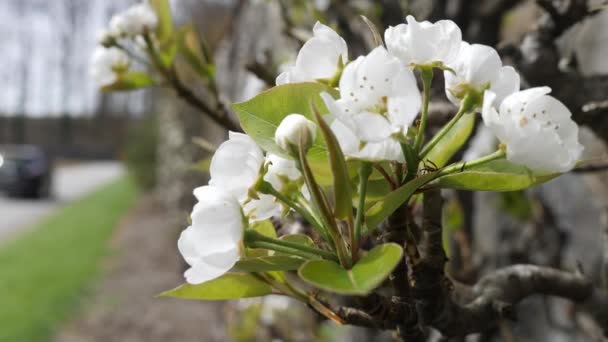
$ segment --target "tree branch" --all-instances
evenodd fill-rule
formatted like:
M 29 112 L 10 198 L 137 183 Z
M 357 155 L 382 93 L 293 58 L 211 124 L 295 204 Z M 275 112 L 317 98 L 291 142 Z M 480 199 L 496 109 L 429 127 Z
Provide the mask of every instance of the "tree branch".
M 216 97 L 217 105 L 215 110 L 205 102 L 197 97 L 193 92 L 182 83 L 174 72 L 166 76 L 172 87 L 176 92 L 178 96 L 191 105 L 205 113 L 210 118 L 219 125 L 228 130 L 238 132 L 242 132 L 240 125 L 232 120 L 228 108 L 221 102 L 219 98 Z
M 445 302 L 443 311 L 431 324 L 446 336 L 462 336 L 472 333 L 485 331 L 496 326 L 499 320 L 505 318 L 515 319 L 513 305 L 530 296 L 537 294 L 555 296 L 571 300 L 576 303 L 585 303 L 591 299 L 605 301 L 604 297 L 598 295 L 590 282 L 579 273 L 566 272 L 551 268 L 532 265 L 514 265 L 496 271 L 485 276 L 473 287 L 472 292 L 475 299 L 464 305 L 457 304 L 450 298 L 444 298 Z M 596 312 L 594 316 L 599 317 L 606 314 L 606 305 L 600 312 Z M 599 303 L 595 302 L 594 307 L 602 307 Z

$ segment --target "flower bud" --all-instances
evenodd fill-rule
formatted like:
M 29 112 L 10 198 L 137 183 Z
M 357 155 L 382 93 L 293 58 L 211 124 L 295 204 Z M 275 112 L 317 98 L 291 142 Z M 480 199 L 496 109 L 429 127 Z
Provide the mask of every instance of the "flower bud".
M 298 149 L 293 149 L 303 143 L 304 150 L 308 150 L 311 147 L 316 137 L 316 124 L 302 115 L 298 114 L 291 114 L 286 116 L 279 125 L 275 132 L 275 141 L 280 148 L 290 153 L 294 153 Z

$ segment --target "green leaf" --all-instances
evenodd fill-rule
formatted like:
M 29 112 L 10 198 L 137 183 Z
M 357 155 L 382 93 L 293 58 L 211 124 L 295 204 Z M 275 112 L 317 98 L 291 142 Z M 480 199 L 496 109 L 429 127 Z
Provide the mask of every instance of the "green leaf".
M 160 61 L 163 66 L 168 68 L 172 65 L 178 50 L 178 44 L 175 37 L 171 37 L 171 38 L 166 40 L 160 44 L 159 49 L 159 55 Z
M 271 220 L 267 219 L 268 220 L 258 221 L 251 224 L 251 228 L 263 235 L 268 237 L 275 238 L 277 237 L 276 230 Z
M 313 241 L 308 235 L 302 234 L 293 234 L 289 235 L 285 235 L 280 237 L 279 239 L 282 240 L 295 243 L 301 244 L 306 246 L 310 246 L 314 247 L 315 245 Z
M 389 216 L 411 197 L 415 192 L 418 189 L 427 183 L 439 176 L 438 171 L 420 176 L 405 184 L 390 193 L 382 200 L 373 205 L 366 213 L 366 221 L 368 229 L 372 231 Z
M 171 38 L 173 30 L 173 24 L 171 10 L 170 5 L 168 0 L 150 0 L 150 4 L 154 9 L 159 19 L 158 24 L 156 31 L 156 35 L 161 43 Z
M 143 72 L 138 72 L 134 71 L 132 72 L 128 72 L 117 75 L 117 80 L 113 84 L 103 87 L 102 91 L 106 92 L 117 91 L 126 91 L 135 90 L 151 86 L 155 84 L 154 80 L 147 74 Z
M 265 150 L 289 158 L 275 143 L 274 134 L 276 129 L 285 116 L 294 113 L 301 114 L 314 121 L 311 103 L 318 108 L 321 113 L 327 113 L 326 107 L 319 94 L 325 91 L 337 97 L 337 91 L 331 87 L 318 83 L 295 83 L 274 87 L 245 102 L 231 104 L 239 118 L 241 125 L 245 132 Z M 321 134 L 317 134 L 315 142 L 308 152 L 307 157 L 317 180 L 321 184 L 326 185 L 331 184 L 332 177 L 328 162 L 327 150 Z
M 305 259 L 293 256 L 281 255 L 273 255 L 271 256 L 262 256 L 262 257 L 246 259 L 238 261 L 235 266 L 237 270 L 248 272 L 258 272 L 281 271 L 297 270 L 306 260 Z
M 334 197 L 334 213 L 337 219 L 345 219 L 349 218 L 352 222 L 353 211 L 352 206 L 352 198 L 351 189 L 349 181 L 349 175 L 344 155 L 336 137 L 329 126 L 314 107 L 313 109 L 316 120 L 324 138 L 327 147 L 331 169 L 333 177 Z
M 401 247 L 394 243 L 389 243 L 377 246 L 364 256 L 357 263 L 350 271 L 343 268 L 337 263 L 325 260 L 314 260 L 306 262 L 298 271 L 300 278 L 313 285 L 321 289 L 331 292 L 347 295 L 367 295 L 381 284 L 390 274 L 396 266 L 402 259 L 403 252 Z
M 381 179 L 368 180 L 368 185 L 366 197 L 366 203 L 375 202 L 382 199 L 391 192 L 391 185 L 383 178 Z M 354 201 L 356 200 L 358 201 L 358 194 L 356 194 L 353 199 L 353 203 L 358 203 Z
M 269 220 L 258 221 L 251 224 L 251 229 L 252 229 L 263 235 L 272 238 L 277 238 L 276 230 L 272 222 L 268 219 Z M 247 253 L 246 251 L 248 257 L 262 257 L 269 256 L 276 252 L 271 251 L 266 249 L 258 248 L 247 248 Z
M 439 168 L 444 167 L 453 156 L 465 143 L 472 133 L 475 126 L 476 114 L 464 114 L 456 123 L 428 153 L 425 157 L 426 160 L 430 160 Z
M 223 300 L 243 298 L 262 296 L 267 295 L 272 293 L 272 289 L 268 284 L 249 274 L 227 273 L 220 277 L 204 283 L 196 285 L 188 284 L 183 284 L 176 288 L 159 294 L 160 297 L 170 297 L 201 300 Z
M 559 173 L 549 173 L 535 172 L 523 166 L 514 164 L 506 160 L 502 159 L 489 162 L 466 170 L 461 172 L 444 176 L 437 179 L 432 185 L 442 188 L 449 188 L 463 190 L 488 191 L 512 191 L 526 189 L 546 182 L 562 174 Z
M 179 51 L 186 61 L 199 75 L 205 79 L 210 80 L 214 77 L 214 70 L 205 62 L 204 51 L 201 45 L 201 41 L 197 33 L 193 28 L 192 25 L 187 25 L 182 27 L 178 36 L 178 45 Z

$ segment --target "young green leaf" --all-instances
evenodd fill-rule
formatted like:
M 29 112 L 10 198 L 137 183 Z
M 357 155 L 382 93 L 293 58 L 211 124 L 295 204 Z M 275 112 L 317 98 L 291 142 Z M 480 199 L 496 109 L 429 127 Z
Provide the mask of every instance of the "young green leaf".
M 245 102 L 231 104 L 239 118 L 242 128 L 264 150 L 289 158 L 275 143 L 274 138 L 275 131 L 283 119 L 287 115 L 295 113 L 303 115 L 312 121 L 314 117 L 312 112 L 311 103 L 315 105 L 321 113 L 327 113 L 326 107 L 319 94 L 324 91 L 337 96 L 337 90 L 319 83 L 296 83 L 278 86 L 270 89 Z M 333 179 L 327 161 L 327 149 L 321 135 L 317 134 L 315 142 L 308 152 L 307 157 L 319 183 L 325 185 L 330 184 Z
M 280 237 L 279 239 L 282 240 L 295 243 L 301 244 L 307 246 L 315 246 L 314 242 L 308 235 L 302 234 L 292 234 L 288 235 L 285 235 Z
M 210 80 L 214 77 L 213 69 L 209 67 L 205 60 L 204 53 L 201 43 L 201 41 L 197 33 L 193 28 L 192 25 L 186 25 L 180 29 L 178 36 L 178 48 L 181 56 L 183 56 L 185 60 L 192 68 L 196 72 L 204 79 Z
M 204 300 L 223 300 L 243 298 L 262 296 L 267 295 L 272 293 L 272 289 L 268 284 L 249 274 L 227 273 L 220 277 L 210 281 L 197 285 L 187 284 L 183 284 L 176 288 L 162 293 L 157 296 L 162 297 L 171 297 L 187 299 Z
M 334 211 L 336 217 L 340 219 L 348 219 L 352 221 L 353 212 L 352 205 L 352 197 L 348 171 L 344 155 L 340 147 L 339 142 L 329 126 L 319 113 L 313 104 L 313 110 L 318 126 L 322 133 L 327 147 L 333 177 L 334 197 L 335 206 Z
M 394 243 L 389 243 L 377 246 L 370 251 L 364 256 L 349 270 L 344 269 L 337 263 L 325 260 L 315 260 L 309 261 L 303 265 L 298 271 L 300 278 L 313 285 L 319 288 L 330 292 L 347 295 L 367 295 L 376 288 L 386 279 L 401 260 L 403 252 L 401 247 Z
M 150 3 L 154 9 L 157 15 L 159 20 L 158 25 L 156 31 L 156 35 L 161 43 L 170 38 L 172 34 L 173 30 L 173 24 L 171 10 L 170 5 L 168 0 L 150 0 Z
M 432 162 L 439 168 L 445 166 L 452 156 L 464 145 L 471 134 L 475 126 L 476 116 L 475 114 L 466 114 L 458 120 L 455 124 L 431 150 L 427 154 L 424 159 Z
M 155 84 L 154 80 L 147 74 L 143 72 L 137 72 L 128 72 L 117 75 L 117 80 L 112 84 L 108 86 L 103 87 L 102 91 L 106 92 L 115 91 L 126 91 L 135 90 L 151 86 Z
M 240 271 L 249 272 L 259 272 L 282 271 L 296 270 L 307 260 L 299 257 L 283 255 L 273 255 L 271 256 L 265 256 L 254 258 L 250 258 L 241 260 L 236 263 L 235 268 Z
M 252 229 L 261 234 L 268 237 L 275 238 L 277 237 L 276 230 L 271 220 L 267 218 L 267 220 L 258 221 L 253 223 L 251 226 Z
M 413 195 L 415 191 L 427 183 L 439 176 L 439 172 L 433 172 L 418 177 L 405 184 L 387 195 L 384 199 L 379 201 L 366 211 L 366 221 L 368 229 L 373 230 Z
M 502 159 L 493 161 L 456 173 L 440 177 L 433 183 L 433 187 L 448 188 L 463 190 L 486 191 L 512 191 L 526 189 L 546 182 L 562 174 L 559 173 L 551 173 L 535 172 L 523 166 L 514 164 L 506 160 Z

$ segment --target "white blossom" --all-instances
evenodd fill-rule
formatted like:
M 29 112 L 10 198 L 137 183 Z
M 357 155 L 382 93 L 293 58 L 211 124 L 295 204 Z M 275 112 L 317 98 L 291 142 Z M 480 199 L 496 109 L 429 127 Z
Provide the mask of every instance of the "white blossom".
M 482 116 L 485 123 L 506 147 L 507 159 L 517 164 L 523 165 L 531 169 L 552 172 L 566 172 L 574 167 L 581 155 L 583 148 L 578 139 L 578 126 L 571 118 L 571 114 L 567 107 L 552 96 L 547 95 L 552 90 L 548 87 L 537 87 L 514 93 L 505 98 L 501 103 L 498 112 L 494 105 L 497 95 L 491 91 L 485 91 Z
M 110 21 L 110 32 L 117 37 L 134 37 L 156 29 L 158 22 L 158 18 L 154 10 L 147 1 L 143 2 L 132 6 L 125 11 L 117 14 L 112 17 Z
M 316 137 L 316 124 L 301 114 L 288 114 L 280 123 L 275 132 L 275 141 L 282 150 L 289 152 L 291 149 L 290 145 L 299 146 L 302 142 L 303 146 L 306 151 L 313 144 Z
M 279 85 L 290 83 L 314 81 L 318 79 L 325 79 L 332 78 L 338 71 L 339 63 L 346 64 L 348 56 L 346 41 L 333 30 L 327 26 L 318 22 L 314 25 L 313 32 L 314 36 L 307 41 L 302 47 L 297 55 L 295 65 L 289 67 L 277 77 L 276 84 Z
M 267 172 L 264 176 L 264 180 L 271 184 L 276 190 L 282 192 L 289 183 L 301 181 L 302 177 L 301 172 L 297 169 L 295 161 L 281 157 L 275 154 L 267 154 L 265 161 L 268 166 Z
M 393 139 L 387 139 L 381 142 L 369 143 L 362 142 L 352 130 L 339 120 L 334 120 L 331 125 L 331 128 L 339 143 L 344 155 L 352 158 L 370 161 L 380 161 L 389 160 L 401 162 L 404 162 L 403 152 L 402 151 L 399 142 Z
M 245 227 L 240 205 L 237 199 L 225 190 L 214 186 L 203 186 L 193 190 L 198 202 L 194 207 L 191 216 L 192 224 L 182 232 L 178 242 L 178 248 L 184 259 L 191 266 L 184 274 L 187 282 L 193 284 L 199 284 L 216 278 L 229 271 L 240 258 L 240 251 L 243 232 Z
M 469 87 L 479 91 L 488 86 L 490 90 L 496 94 L 496 100 L 497 106 L 507 96 L 519 90 L 520 86 L 520 77 L 513 67 L 509 66 L 503 66 L 500 58 L 497 52 L 491 47 L 479 44 L 469 44 L 462 41 L 457 58 L 451 67 L 455 70 L 456 76 L 449 71 L 444 71 L 446 94 L 450 101 L 459 106 L 461 98 L 456 95 Z
M 451 20 L 441 20 L 431 24 L 429 21 L 417 22 L 413 16 L 408 15 L 406 19 L 408 24 L 400 24 L 394 27 L 391 26 L 385 30 L 385 42 L 389 52 L 397 57 L 406 64 L 428 65 L 434 62 L 441 62 L 446 65 L 450 66 L 459 53 L 462 36 L 461 31 L 457 25 Z
M 229 139 L 220 145 L 212 158 L 210 168 L 210 174 L 211 178 L 208 184 L 224 189 L 237 198 L 244 207 L 244 211 L 251 221 L 263 220 L 271 217 L 280 215 L 281 207 L 271 195 L 258 194 L 257 198 L 251 198 L 249 190 L 256 182 L 260 176 L 265 159 L 263 152 L 257 144 L 246 134 L 230 132 Z
M 128 70 L 130 62 L 129 57 L 121 50 L 115 47 L 105 48 L 100 46 L 95 49 L 90 62 L 90 73 L 95 82 L 101 87 L 107 86 L 113 84 L 117 79 L 117 74 Z
M 417 115 L 421 106 L 421 96 L 413 72 L 395 57 L 389 54 L 385 48 L 377 47 L 365 57 L 361 56 L 351 63 L 344 69 L 340 82 L 340 97 L 337 101 L 330 95 L 326 93 L 321 94 L 330 112 L 341 123 L 334 123 L 334 126 L 344 125 L 348 130 L 338 129 L 345 134 L 341 135 L 344 140 L 347 131 L 352 131 L 353 139 L 359 141 L 357 151 L 371 143 L 377 143 L 381 145 L 373 145 L 373 149 L 391 149 L 394 139 L 405 137 L 409 127 Z M 357 152 L 345 146 L 348 156 L 357 157 Z M 340 141 L 340 145 L 350 145 L 344 141 Z

